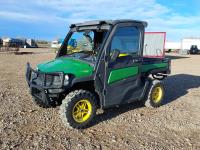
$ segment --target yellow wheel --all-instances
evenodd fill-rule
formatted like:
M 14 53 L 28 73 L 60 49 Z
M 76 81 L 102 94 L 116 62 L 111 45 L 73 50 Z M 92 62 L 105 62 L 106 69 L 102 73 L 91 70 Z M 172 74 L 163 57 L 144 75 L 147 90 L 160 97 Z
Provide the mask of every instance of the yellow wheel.
M 96 114 L 96 103 L 95 97 L 91 92 L 84 90 L 76 90 L 69 93 L 62 102 L 60 109 L 61 118 L 67 127 L 80 129 L 85 128 L 90 125 L 91 122 Z
M 78 101 L 75 105 L 72 112 L 72 115 L 75 121 L 80 123 L 83 122 L 87 121 L 90 117 L 92 112 L 92 104 L 87 99 L 83 99 L 83 100 Z
M 151 81 L 149 89 L 149 92 L 148 90 L 146 95 L 147 95 L 144 105 L 145 103 L 145 106 L 150 107 L 157 107 L 161 106 L 162 103 L 164 99 L 164 96 L 165 92 L 163 82 L 162 82 L 158 80 L 155 80 Z
M 163 96 L 163 89 L 162 88 L 158 86 L 159 87 L 155 87 L 152 92 L 152 99 L 154 102 L 155 103 L 159 103 Z

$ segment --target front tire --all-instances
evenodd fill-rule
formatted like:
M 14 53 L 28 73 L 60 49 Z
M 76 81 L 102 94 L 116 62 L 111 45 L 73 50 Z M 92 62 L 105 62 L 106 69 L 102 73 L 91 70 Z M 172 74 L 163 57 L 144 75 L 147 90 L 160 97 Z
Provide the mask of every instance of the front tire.
M 69 93 L 62 102 L 62 103 L 60 107 L 60 112 L 61 118 L 67 127 L 71 128 L 82 129 L 88 127 L 96 114 L 96 102 L 95 97 L 91 92 L 84 90 L 76 90 Z
M 158 80 L 154 80 L 150 82 L 149 90 L 146 92 L 148 92 L 144 104 L 146 107 L 152 107 L 150 108 L 155 107 L 153 108 L 161 106 L 163 102 L 165 93 L 164 85 L 163 82 L 162 82 Z

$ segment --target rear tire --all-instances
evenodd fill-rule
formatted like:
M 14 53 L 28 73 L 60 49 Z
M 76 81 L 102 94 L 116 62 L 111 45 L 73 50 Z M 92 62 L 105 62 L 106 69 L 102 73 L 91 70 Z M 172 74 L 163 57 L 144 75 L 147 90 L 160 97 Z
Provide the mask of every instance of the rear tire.
M 145 99 L 144 105 L 147 107 L 155 108 L 161 106 L 164 99 L 165 91 L 163 82 L 158 80 L 153 80 L 150 82 L 149 89 L 147 92 L 146 101 Z
M 88 127 L 91 123 L 96 114 L 96 102 L 94 94 L 91 93 L 91 92 L 84 90 L 76 90 L 69 93 L 62 102 L 61 106 L 60 107 L 60 112 L 61 118 L 65 125 L 70 128 L 82 129 Z

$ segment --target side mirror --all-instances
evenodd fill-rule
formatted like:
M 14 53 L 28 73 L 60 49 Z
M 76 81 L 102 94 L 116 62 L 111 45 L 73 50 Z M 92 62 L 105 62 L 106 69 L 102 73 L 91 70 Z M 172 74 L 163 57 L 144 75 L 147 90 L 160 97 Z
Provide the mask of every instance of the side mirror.
M 110 61 L 113 62 L 115 62 L 119 55 L 120 55 L 120 51 L 117 49 L 113 50 L 113 53 L 112 53 Z

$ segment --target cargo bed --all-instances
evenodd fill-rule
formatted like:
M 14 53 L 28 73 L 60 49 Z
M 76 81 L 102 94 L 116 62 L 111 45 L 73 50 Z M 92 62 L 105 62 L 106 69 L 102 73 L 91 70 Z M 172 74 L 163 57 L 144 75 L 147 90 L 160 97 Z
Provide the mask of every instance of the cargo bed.
M 166 58 L 151 58 L 143 57 L 143 62 L 141 68 L 141 72 L 145 74 L 158 74 L 156 73 L 170 74 L 170 69 L 171 63 L 170 59 Z

